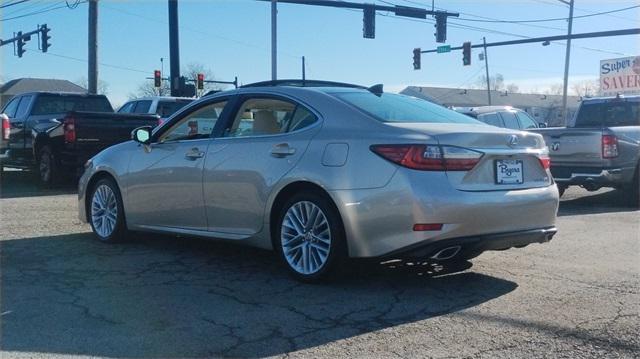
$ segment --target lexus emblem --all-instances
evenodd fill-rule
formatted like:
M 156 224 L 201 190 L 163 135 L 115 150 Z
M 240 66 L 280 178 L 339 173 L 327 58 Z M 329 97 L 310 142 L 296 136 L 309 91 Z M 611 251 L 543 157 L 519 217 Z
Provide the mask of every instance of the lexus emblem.
M 518 137 L 515 135 L 511 135 L 509 138 L 508 143 L 510 147 L 516 146 L 518 143 Z
M 558 151 L 560 146 L 560 143 L 558 142 L 554 142 L 551 147 L 552 150 L 554 151 Z

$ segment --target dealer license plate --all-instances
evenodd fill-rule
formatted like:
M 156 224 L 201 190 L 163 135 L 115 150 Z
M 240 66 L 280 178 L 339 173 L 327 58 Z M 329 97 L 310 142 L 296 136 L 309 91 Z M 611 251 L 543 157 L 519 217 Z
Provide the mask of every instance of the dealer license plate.
M 501 184 L 505 185 L 510 184 L 523 184 L 523 160 L 516 160 L 506 159 L 504 160 L 495 160 L 496 172 L 496 184 Z

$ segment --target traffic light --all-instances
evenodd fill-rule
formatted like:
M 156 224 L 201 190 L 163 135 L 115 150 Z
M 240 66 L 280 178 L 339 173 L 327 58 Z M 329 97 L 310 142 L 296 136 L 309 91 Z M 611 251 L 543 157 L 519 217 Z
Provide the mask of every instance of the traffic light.
M 41 46 L 42 52 L 46 53 L 51 45 L 48 41 L 52 38 L 48 34 L 50 30 L 46 24 L 40 26 L 41 37 L 40 38 L 41 42 Z
M 421 49 L 419 48 L 414 48 L 413 53 L 413 64 L 414 70 L 419 70 L 421 67 Z
M 436 31 L 435 35 L 437 44 L 438 43 L 445 43 L 446 41 L 447 22 L 447 18 L 446 14 L 437 13 L 435 16 L 436 20 L 436 24 L 434 26 L 436 27 Z
M 26 51 L 24 48 L 27 39 L 29 38 L 25 39 L 22 35 L 22 31 L 19 31 L 17 34 L 17 53 L 18 57 L 22 57 L 23 55 Z
M 204 74 L 200 73 L 198 73 L 197 76 L 197 89 L 199 90 L 203 90 L 204 88 Z
M 155 70 L 154 73 L 154 85 L 156 88 L 160 88 L 161 86 L 162 81 L 161 72 L 160 70 Z
M 375 7 L 370 5 L 363 8 L 363 37 L 371 39 L 375 38 Z
M 463 45 L 463 65 L 466 66 L 471 65 L 471 42 L 464 42 Z

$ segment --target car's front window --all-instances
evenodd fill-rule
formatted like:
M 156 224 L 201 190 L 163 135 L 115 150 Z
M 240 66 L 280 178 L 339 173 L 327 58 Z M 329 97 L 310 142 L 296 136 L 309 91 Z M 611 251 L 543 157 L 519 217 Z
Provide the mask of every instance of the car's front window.
M 481 124 L 483 123 L 467 116 L 433 103 L 416 98 L 402 95 L 385 93 L 380 95 L 365 91 L 361 92 L 339 92 L 333 93 L 334 96 L 346 102 L 371 115 L 380 121 L 387 122 L 438 123 L 456 123 Z

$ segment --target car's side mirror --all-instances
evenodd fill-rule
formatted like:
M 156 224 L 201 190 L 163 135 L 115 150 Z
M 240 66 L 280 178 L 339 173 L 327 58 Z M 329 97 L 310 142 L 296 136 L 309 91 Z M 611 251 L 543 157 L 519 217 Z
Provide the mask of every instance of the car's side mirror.
M 548 127 L 547 123 L 543 122 L 539 122 L 538 125 L 539 128 L 546 128 Z
M 131 134 L 131 136 L 132 140 L 145 145 L 149 145 L 151 142 L 151 133 L 152 127 L 150 126 L 142 126 L 144 127 L 139 127 L 133 130 Z

